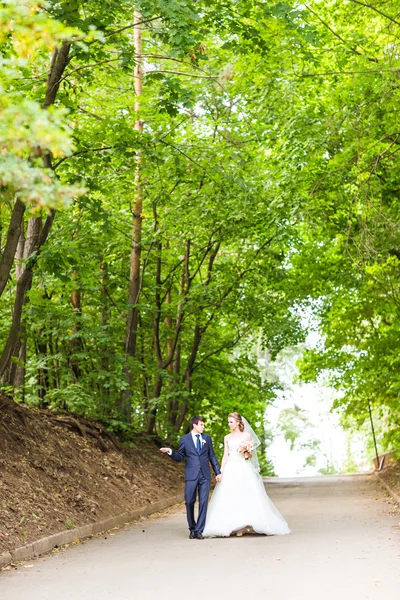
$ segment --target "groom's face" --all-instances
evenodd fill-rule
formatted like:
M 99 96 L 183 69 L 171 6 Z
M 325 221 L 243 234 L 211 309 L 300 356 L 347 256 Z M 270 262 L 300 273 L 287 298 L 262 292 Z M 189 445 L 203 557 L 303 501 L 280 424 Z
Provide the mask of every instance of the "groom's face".
M 193 425 L 193 430 L 195 433 L 202 434 L 204 430 L 205 426 L 205 424 L 203 421 L 199 421 L 198 423 Z

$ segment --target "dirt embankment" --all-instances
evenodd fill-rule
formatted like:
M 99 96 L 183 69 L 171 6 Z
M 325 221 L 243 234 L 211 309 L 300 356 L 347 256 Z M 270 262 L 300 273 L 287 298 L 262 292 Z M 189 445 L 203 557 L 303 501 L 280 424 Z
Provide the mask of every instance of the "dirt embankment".
M 179 493 L 183 488 L 183 466 L 161 456 L 156 445 L 149 441 L 137 439 L 136 448 L 124 448 L 97 425 L 88 421 L 75 419 L 66 415 L 55 415 L 48 411 L 33 410 L 14 403 L 5 397 L 0 397 L 0 552 L 9 551 L 50 534 L 103 519 L 136 509 Z
M 397 496 L 400 497 L 400 461 L 396 460 L 394 458 L 389 461 L 379 473 L 380 478 L 384 481 Z

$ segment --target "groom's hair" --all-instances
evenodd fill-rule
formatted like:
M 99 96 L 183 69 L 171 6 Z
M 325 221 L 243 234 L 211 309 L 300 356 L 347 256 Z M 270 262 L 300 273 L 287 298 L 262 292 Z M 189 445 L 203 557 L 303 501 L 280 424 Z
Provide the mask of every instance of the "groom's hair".
M 203 417 L 196 415 L 198 416 L 193 416 L 190 420 L 191 430 L 195 424 L 196 425 L 200 422 L 205 422 Z

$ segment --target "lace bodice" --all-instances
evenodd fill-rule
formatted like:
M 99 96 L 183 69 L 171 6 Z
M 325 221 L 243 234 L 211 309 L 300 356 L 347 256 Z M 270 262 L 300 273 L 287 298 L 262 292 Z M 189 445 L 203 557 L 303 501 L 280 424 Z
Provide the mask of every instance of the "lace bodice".
M 245 460 L 243 456 L 238 452 L 238 449 L 240 445 L 246 438 L 245 438 L 241 436 L 237 438 L 229 438 L 228 441 L 228 449 L 229 453 L 228 458 L 229 461 L 238 461 Z

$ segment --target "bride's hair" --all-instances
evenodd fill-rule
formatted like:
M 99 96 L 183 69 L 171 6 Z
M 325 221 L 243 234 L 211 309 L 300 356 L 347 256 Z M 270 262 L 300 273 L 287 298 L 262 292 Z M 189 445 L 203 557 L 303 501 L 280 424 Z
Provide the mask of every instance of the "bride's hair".
M 228 414 L 228 418 L 231 417 L 235 419 L 238 423 L 239 430 L 242 432 L 244 431 L 244 423 L 240 414 L 241 413 L 235 412 Z

